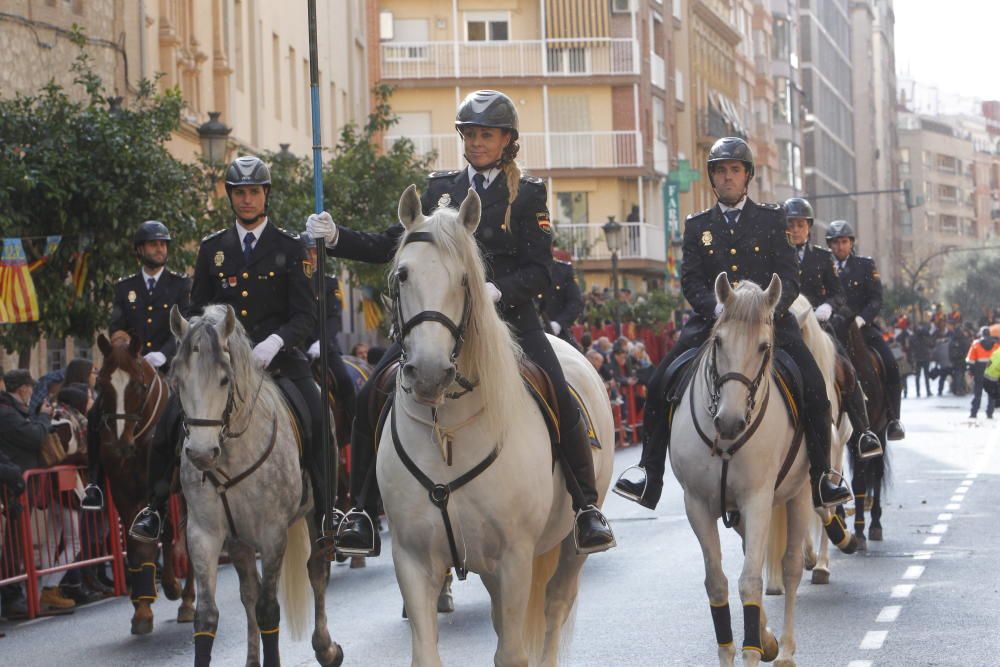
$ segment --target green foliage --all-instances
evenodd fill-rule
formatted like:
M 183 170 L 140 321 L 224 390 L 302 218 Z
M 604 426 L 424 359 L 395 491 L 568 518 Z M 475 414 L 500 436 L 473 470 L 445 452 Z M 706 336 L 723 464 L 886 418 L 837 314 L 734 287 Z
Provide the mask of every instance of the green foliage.
M 655 290 L 644 295 L 642 301 L 637 300 L 632 309 L 632 316 L 637 325 L 655 327 L 664 325 L 673 320 L 674 311 L 682 306 L 682 299 L 679 294 L 663 290 Z
M 1000 303 L 1000 253 L 993 251 L 955 253 L 949 259 L 946 275 L 949 279 L 945 291 L 947 304 L 957 303 L 965 318 L 972 321 L 977 321 L 984 307 L 991 310 Z
M 884 289 L 883 294 L 883 303 L 881 313 L 884 322 L 890 323 L 894 321 L 897 314 L 908 311 L 911 307 L 914 309 L 918 309 L 922 297 L 916 291 L 905 285 L 898 286 Z
M 9 236 L 64 235 L 60 249 L 48 263 L 32 274 L 42 315 L 39 322 L 6 327 L 0 332 L 0 342 L 8 351 L 23 350 L 43 336 L 58 338 L 71 335 L 89 340 L 94 331 L 106 325 L 116 279 L 137 270 L 131 242 L 134 229 L 145 219 L 159 219 L 169 226 L 174 237 L 169 265 L 180 268 L 191 263 L 193 244 L 205 231 L 204 203 L 208 200 L 209 184 L 197 167 L 180 162 L 168 153 L 165 143 L 179 126 L 183 102 L 177 89 L 158 95 L 154 82 L 143 81 L 129 107 L 111 114 L 101 79 L 94 73 L 88 55 L 81 49 L 73 68 L 76 83 L 86 92 L 84 101 L 73 101 L 65 91 L 51 82 L 34 95 L 0 98 L 0 235 Z M 69 277 L 74 252 L 82 248 L 91 251 L 83 298 L 75 299 Z M 30 260 L 38 255 L 45 241 L 25 244 Z

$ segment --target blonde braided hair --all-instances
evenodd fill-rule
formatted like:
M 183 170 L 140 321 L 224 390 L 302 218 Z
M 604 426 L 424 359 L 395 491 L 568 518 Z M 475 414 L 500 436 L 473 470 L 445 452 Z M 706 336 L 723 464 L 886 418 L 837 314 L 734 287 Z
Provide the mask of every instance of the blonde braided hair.
M 504 226 L 508 233 L 513 233 L 511 217 L 512 206 L 519 192 L 519 186 L 522 173 L 520 168 L 516 161 L 516 157 L 519 151 L 520 147 L 516 140 L 513 140 L 504 147 L 500 162 L 501 162 L 501 170 L 505 176 L 508 190 L 508 204 L 506 209 Z

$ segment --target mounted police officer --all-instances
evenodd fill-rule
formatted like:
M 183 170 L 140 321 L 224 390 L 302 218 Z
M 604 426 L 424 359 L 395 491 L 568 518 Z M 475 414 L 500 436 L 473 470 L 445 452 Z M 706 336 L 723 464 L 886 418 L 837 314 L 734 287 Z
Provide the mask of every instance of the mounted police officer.
M 470 94 L 459 106 L 454 127 L 463 137 L 468 168 L 431 174 L 421 201 L 424 215 L 441 206 L 458 207 L 465 198 L 471 185 L 482 199 L 482 219 L 475 233 L 487 267 L 488 289 L 503 319 L 510 325 L 526 355 L 546 371 L 557 391 L 561 419 L 559 453 L 576 512 L 575 537 L 580 553 L 591 553 L 615 546 L 612 530 L 596 505 L 597 497 L 593 463 L 586 427 L 569 392 L 560 365 L 545 335 L 532 300 L 550 285 L 551 243 L 552 230 L 546 203 L 546 190 L 542 180 L 522 175 L 515 161 L 519 146 L 516 108 L 510 98 L 496 91 L 484 90 Z M 337 550 L 348 555 L 378 555 L 381 546 L 373 521 L 378 506 L 374 470 L 373 415 L 368 414 L 372 380 L 360 392 L 352 442 L 351 487 L 358 504 L 343 520 L 337 539 Z M 317 238 L 323 237 L 334 256 L 383 264 L 391 259 L 404 229 L 398 222 L 382 233 L 364 233 L 337 227 L 327 213 L 311 217 L 306 229 Z M 401 349 L 398 340 L 387 351 L 371 378 L 376 378 L 383 367 L 398 360 Z
M 353 420 L 356 409 L 356 396 L 355 385 L 342 359 L 342 353 L 336 336 L 341 330 L 341 320 L 343 308 L 340 284 L 337 275 L 325 274 L 325 284 L 321 286 L 319 280 L 319 273 L 315 271 L 317 256 L 315 240 L 306 232 L 300 235 L 306 249 L 309 266 L 307 273 L 311 278 L 316 300 L 324 299 L 326 303 L 328 347 L 328 363 L 329 369 L 335 380 L 335 394 L 339 403 L 345 410 L 349 419 Z M 307 354 L 312 359 L 318 359 L 320 355 L 319 326 L 307 341 Z
M 779 205 L 758 205 L 747 197 L 748 186 L 755 172 L 752 150 L 742 138 L 728 137 L 716 141 L 708 155 L 707 172 L 719 204 L 686 220 L 683 243 L 682 291 L 695 312 L 684 326 L 677 343 L 652 376 L 646 407 L 643 452 L 639 467 L 626 471 L 616 483 L 615 493 L 654 509 L 660 497 L 669 437 L 666 426 L 666 400 L 663 384 L 665 373 L 671 362 L 687 350 L 699 347 L 710 337 L 711 330 L 723 307 L 715 299 L 714 282 L 719 273 L 726 272 L 731 281 L 750 280 L 760 285 L 768 284 L 773 274 L 778 274 L 782 285 L 781 298 L 775 309 L 774 321 L 775 343 L 788 354 L 799 368 L 803 382 L 804 417 L 814 505 L 831 506 L 850 500 L 850 492 L 841 480 L 830 473 L 831 414 L 823 376 L 802 338 L 798 324 L 787 308 L 799 294 L 797 264 L 794 250 L 786 236 L 785 213 Z
M 814 220 L 813 208 L 806 199 L 794 197 L 785 201 L 784 206 L 786 214 L 789 240 L 795 246 L 799 264 L 800 293 L 807 298 L 813 307 L 816 318 L 822 323 L 826 323 L 846 306 L 846 295 L 837 274 L 832 253 L 827 249 L 808 243 Z M 863 390 L 856 380 L 844 406 L 855 433 L 860 458 L 870 458 L 882 454 L 882 448 L 878 437 L 871 431 Z M 846 360 L 846 354 L 838 341 L 838 354 Z
M 230 165 L 225 174 L 226 190 L 236 219 L 233 225 L 203 238 L 197 257 L 191 296 L 191 313 L 198 316 L 208 304 L 227 304 L 232 306 L 254 345 L 252 355 L 256 362 L 269 371 L 292 406 L 301 405 L 305 413 L 303 427 L 304 465 L 309 471 L 316 494 L 316 512 L 320 515 L 331 508 L 322 467 L 321 436 L 322 400 L 305 355 L 300 348 L 316 329 L 316 302 L 309 276 L 305 249 L 298 236 L 276 226 L 267 216 L 271 179 L 269 168 L 257 157 L 241 156 Z M 176 439 L 168 438 L 162 442 L 150 462 L 150 480 L 157 480 L 150 506 L 135 521 L 130 532 L 136 539 L 154 539 L 159 535 L 162 509 L 166 501 L 175 460 Z
M 905 438 L 905 431 L 899 419 L 902 389 L 898 365 L 887 343 L 882 337 L 880 328 L 874 322 L 882 307 L 882 287 L 879 273 L 873 258 L 854 255 L 855 232 L 847 220 L 837 220 L 830 223 L 826 233 L 826 241 L 834 256 L 840 280 L 846 295 L 845 312 L 854 319 L 865 341 L 881 358 L 886 374 L 885 379 L 889 420 L 886 431 L 888 440 L 899 440 Z M 837 329 L 842 341 L 846 343 L 846 327 Z
M 141 341 L 145 359 L 162 373 L 167 372 L 170 362 L 176 351 L 176 342 L 169 328 L 169 315 L 171 307 L 175 304 L 185 316 L 188 311 L 191 286 L 189 278 L 165 268 L 171 240 L 170 232 L 162 222 L 151 220 L 141 223 L 133 237 L 133 250 L 141 265 L 140 271 L 119 281 L 115 286 L 109 333 L 124 331 Z M 95 409 L 88 417 L 88 455 L 91 483 L 86 487 L 81 505 L 84 510 L 100 511 L 104 508 L 103 495 L 100 486 L 103 472 L 100 463 L 100 420 Z
M 578 345 L 572 336 L 571 329 L 583 312 L 584 307 L 581 292 L 575 276 L 570 254 L 566 251 L 553 249 L 553 260 L 551 266 L 552 281 L 549 287 L 541 296 L 539 307 L 543 319 L 547 324 L 547 331 L 569 343 L 579 349 Z

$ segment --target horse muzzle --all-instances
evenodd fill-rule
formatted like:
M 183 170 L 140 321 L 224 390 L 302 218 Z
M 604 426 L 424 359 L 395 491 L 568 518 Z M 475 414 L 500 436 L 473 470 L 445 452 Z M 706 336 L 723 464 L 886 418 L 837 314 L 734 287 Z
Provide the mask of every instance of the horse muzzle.
M 403 365 L 401 384 L 405 392 L 412 394 L 414 399 L 421 404 L 429 406 L 438 406 L 442 404 L 447 390 L 455 380 L 457 371 L 454 365 L 448 365 L 442 368 L 430 369 L 426 367 L 418 367 L 414 364 L 409 362 Z
M 714 424 L 720 437 L 725 440 L 733 440 L 740 436 L 747 428 L 747 422 L 742 415 L 729 416 L 717 415 L 714 419 Z
M 205 472 L 214 470 L 218 463 L 221 453 L 221 448 L 217 445 L 204 449 L 196 449 L 187 444 L 184 448 L 185 454 L 191 463 L 200 471 Z

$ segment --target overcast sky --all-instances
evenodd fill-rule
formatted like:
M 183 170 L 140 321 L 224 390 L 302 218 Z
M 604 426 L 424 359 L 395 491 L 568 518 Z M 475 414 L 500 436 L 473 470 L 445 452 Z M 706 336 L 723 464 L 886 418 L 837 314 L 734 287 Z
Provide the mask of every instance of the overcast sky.
M 897 77 L 910 77 L 922 84 L 937 87 L 943 95 L 958 95 L 983 99 L 1000 99 L 1000 76 L 996 69 L 997 50 L 1000 45 L 1000 0 L 895 0 L 893 4 L 896 18 L 895 29 Z

